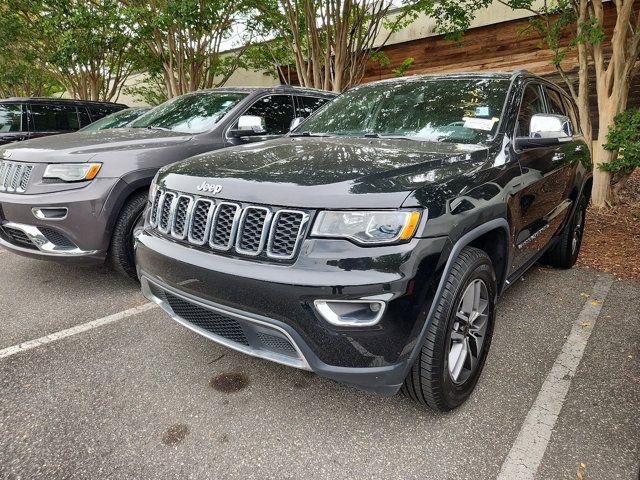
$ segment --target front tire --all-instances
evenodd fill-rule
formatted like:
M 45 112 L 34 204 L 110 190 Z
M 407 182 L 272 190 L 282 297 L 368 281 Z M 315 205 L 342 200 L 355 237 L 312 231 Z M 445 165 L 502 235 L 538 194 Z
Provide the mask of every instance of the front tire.
M 443 293 L 438 303 L 428 329 L 427 336 L 419 355 L 401 389 L 403 393 L 420 403 L 440 411 L 452 410 L 466 401 L 474 389 L 484 365 L 491 341 L 495 316 L 496 280 L 494 269 L 489 256 L 482 250 L 466 246 L 457 258 L 447 279 Z
M 108 263 L 118 272 L 137 281 L 134 250 L 135 237 L 143 226 L 143 215 L 148 196 L 147 192 L 140 192 L 129 198 L 123 207 L 115 224 L 108 255 Z

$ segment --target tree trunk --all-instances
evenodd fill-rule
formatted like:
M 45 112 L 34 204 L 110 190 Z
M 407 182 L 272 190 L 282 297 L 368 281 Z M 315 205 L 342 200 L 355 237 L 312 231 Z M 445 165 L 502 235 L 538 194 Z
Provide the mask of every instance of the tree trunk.
M 591 200 L 593 205 L 598 208 L 602 208 L 613 205 L 614 201 L 611 185 L 611 176 L 610 172 L 600 169 L 599 165 L 606 163 L 613 159 L 614 153 L 603 148 L 603 144 L 606 143 L 606 133 L 602 139 L 600 134 L 598 139 L 593 142 L 592 152 L 593 156 L 593 176 L 592 195 Z

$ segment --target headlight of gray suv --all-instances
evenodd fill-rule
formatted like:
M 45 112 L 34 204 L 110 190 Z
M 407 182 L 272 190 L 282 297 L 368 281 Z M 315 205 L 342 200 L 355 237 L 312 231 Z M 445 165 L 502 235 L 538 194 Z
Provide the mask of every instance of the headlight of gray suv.
M 315 221 L 310 236 L 319 237 L 329 237 L 350 239 L 359 244 L 368 245 L 390 244 L 411 239 L 415 233 L 420 220 L 421 212 L 416 210 L 410 211 L 321 211 Z
M 48 164 L 42 178 L 57 179 L 67 182 L 84 181 L 94 179 L 100 170 L 101 166 L 101 163 L 74 163 L 70 164 Z

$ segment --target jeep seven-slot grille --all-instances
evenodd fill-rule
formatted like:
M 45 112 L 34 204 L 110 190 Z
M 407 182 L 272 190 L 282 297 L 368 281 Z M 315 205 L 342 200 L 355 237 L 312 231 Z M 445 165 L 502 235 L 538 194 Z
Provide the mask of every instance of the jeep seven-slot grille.
M 281 260 L 290 260 L 295 257 L 299 245 L 306 231 L 309 215 L 306 211 L 283 209 L 276 209 L 264 206 L 248 205 L 225 201 L 215 201 L 208 198 L 191 196 L 157 189 L 151 202 L 152 208 L 150 215 L 151 226 L 163 233 L 199 246 L 207 246 L 215 250 L 255 257 L 265 255 L 269 258 Z
M 24 193 L 28 185 L 33 169 L 33 165 L 20 162 L 13 162 L 5 160 L 0 160 L 0 192 L 17 193 Z

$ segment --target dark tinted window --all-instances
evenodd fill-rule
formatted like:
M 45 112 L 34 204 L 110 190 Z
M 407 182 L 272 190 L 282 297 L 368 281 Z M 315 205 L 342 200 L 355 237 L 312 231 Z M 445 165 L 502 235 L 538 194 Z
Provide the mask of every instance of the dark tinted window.
M 532 116 L 539 113 L 546 113 L 540 85 L 534 84 L 530 84 L 526 86 L 522 100 L 517 123 L 517 136 L 528 137 L 529 135 L 530 123 Z
M 310 97 L 297 97 L 298 111 L 297 116 L 305 118 L 307 117 L 316 110 L 329 101 L 330 100 L 326 98 Z
M 290 95 L 273 95 L 262 98 L 252 105 L 243 115 L 258 116 L 264 118 L 265 128 L 267 135 L 277 135 L 284 134 L 288 132 L 292 121 L 294 117 L 294 111 Z
M 112 108 L 114 107 L 103 105 L 105 106 L 97 105 L 91 105 L 87 107 L 90 113 L 92 121 L 95 121 L 108 115 L 112 113 L 118 109 Z
M 549 113 L 560 115 L 567 115 L 566 111 L 561 98 L 561 95 L 555 90 L 545 87 L 545 90 L 547 97 Z
M 73 131 L 79 129 L 78 117 L 75 105 L 44 105 L 32 104 L 31 109 L 34 126 L 34 131 Z
M 22 104 L 0 104 L 0 133 L 5 132 L 17 132 L 22 131 L 22 121 L 23 117 L 22 112 Z
M 80 120 L 80 127 L 84 127 L 92 123 L 92 121 L 87 111 L 87 107 L 78 107 L 78 112 Z

